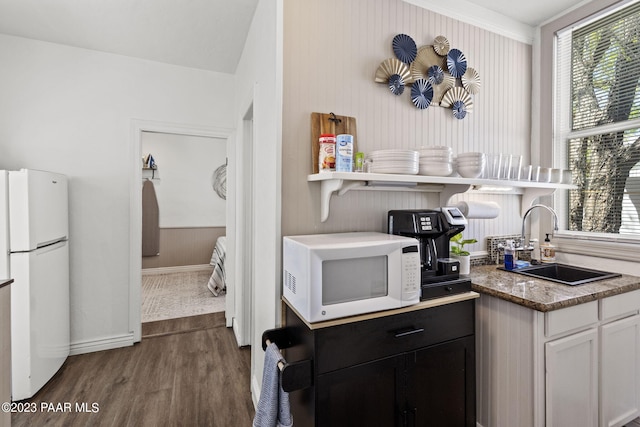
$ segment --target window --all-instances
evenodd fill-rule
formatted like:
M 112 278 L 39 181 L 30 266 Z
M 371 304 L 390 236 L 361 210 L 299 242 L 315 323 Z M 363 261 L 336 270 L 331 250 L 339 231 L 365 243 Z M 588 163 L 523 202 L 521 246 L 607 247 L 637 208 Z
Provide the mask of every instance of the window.
M 606 12 L 558 33 L 555 40 L 556 62 L 554 144 L 556 159 L 571 170 L 573 183 L 579 188 L 569 191 L 564 200 L 555 201 L 566 220 L 566 229 L 579 234 L 608 238 L 640 240 L 640 65 L 640 2 L 636 1 Z

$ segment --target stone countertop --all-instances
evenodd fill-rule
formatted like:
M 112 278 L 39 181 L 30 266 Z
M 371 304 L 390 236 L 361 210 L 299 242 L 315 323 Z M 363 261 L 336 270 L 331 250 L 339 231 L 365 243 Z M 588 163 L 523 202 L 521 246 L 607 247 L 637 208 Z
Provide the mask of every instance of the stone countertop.
M 547 312 L 600 299 L 607 297 L 640 289 L 640 277 L 625 275 L 615 278 L 602 280 L 576 286 L 566 285 L 497 269 L 497 265 L 486 265 L 482 266 L 472 267 L 469 276 L 472 282 L 472 289 L 481 294 L 486 294 L 505 300 L 542 312 Z

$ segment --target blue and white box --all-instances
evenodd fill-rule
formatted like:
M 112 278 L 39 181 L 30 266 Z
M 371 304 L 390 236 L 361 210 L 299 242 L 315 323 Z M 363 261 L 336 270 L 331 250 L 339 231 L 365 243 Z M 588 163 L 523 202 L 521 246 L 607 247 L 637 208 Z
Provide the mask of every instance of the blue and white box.
M 347 134 L 339 134 L 336 138 L 336 172 L 353 172 L 353 135 Z

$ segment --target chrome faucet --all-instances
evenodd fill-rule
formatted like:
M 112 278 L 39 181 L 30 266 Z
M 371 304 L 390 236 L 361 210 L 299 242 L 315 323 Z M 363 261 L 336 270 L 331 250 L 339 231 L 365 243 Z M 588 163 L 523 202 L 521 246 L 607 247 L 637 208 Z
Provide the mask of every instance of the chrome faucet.
M 530 207 L 525 213 L 523 217 L 521 235 L 521 243 L 523 247 L 525 244 L 525 222 L 528 215 L 534 208 L 544 208 L 548 210 L 553 216 L 554 224 L 554 231 L 558 231 L 558 218 L 556 212 L 551 208 L 545 205 L 541 204 L 535 204 Z

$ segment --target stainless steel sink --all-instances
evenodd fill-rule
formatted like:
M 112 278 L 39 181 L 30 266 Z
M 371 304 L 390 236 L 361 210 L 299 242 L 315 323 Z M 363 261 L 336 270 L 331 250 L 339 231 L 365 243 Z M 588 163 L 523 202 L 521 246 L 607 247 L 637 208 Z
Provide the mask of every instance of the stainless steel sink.
M 554 263 L 550 264 L 535 265 L 511 270 L 507 270 L 502 267 L 498 267 L 502 270 L 524 275 L 552 281 L 573 286 L 621 276 L 620 274 L 561 264 Z

